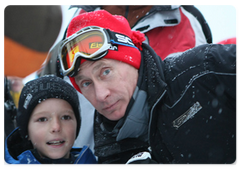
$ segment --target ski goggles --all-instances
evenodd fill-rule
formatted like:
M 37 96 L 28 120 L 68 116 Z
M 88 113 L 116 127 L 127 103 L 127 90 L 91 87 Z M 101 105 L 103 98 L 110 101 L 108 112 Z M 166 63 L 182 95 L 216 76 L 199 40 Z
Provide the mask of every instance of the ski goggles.
M 132 47 L 138 49 L 133 43 L 131 39 L 127 36 L 122 34 L 110 31 L 110 30 L 95 26 L 90 26 L 82 29 L 76 33 L 64 40 L 63 40 L 59 50 L 59 54 L 58 55 L 60 64 L 61 72 L 64 76 L 70 76 L 72 77 L 76 75 L 78 71 L 80 65 L 80 61 L 82 58 L 88 60 L 95 61 L 100 59 L 107 55 L 108 50 L 113 50 L 118 47 L 115 45 L 122 45 Z

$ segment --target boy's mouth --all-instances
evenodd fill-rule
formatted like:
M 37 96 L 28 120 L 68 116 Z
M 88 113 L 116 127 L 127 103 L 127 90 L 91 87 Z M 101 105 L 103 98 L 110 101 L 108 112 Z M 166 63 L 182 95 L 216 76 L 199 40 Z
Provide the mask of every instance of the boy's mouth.
M 50 141 L 46 143 L 49 145 L 60 145 L 66 142 L 62 140 L 58 140 L 56 141 Z

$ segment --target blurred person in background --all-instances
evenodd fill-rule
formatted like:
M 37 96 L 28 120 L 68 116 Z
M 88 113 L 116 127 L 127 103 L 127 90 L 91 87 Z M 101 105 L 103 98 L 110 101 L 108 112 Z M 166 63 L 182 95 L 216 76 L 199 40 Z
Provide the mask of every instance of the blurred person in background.
M 69 8 L 78 8 L 76 15 L 86 12 L 89 12 L 98 10 L 103 9 L 114 15 L 121 15 L 125 17 L 128 21 L 132 30 L 136 31 L 140 31 L 145 34 L 146 39 L 145 43 L 149 44 L 154 50 L 161 58 L 163 60 L 168 56 L 175 53 L 182 52 L 199 45 L 208 43 L 212 43 L 212 36 L 211 31 L 207 22 L 201 12 L 197 8 L 192 5 L 153 5 L 155 6 L 147 5 L 149 6 L 135 5 L 124 6 L 118 5 L 105 5 L 101 6 L 93 5 L 89 6 L 83 5 L 73 5 Z

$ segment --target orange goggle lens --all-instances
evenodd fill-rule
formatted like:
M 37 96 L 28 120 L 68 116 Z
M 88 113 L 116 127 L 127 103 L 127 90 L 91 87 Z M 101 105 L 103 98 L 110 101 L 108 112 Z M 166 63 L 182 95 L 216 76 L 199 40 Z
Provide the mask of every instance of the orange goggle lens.
M 62 49 L 62 60 L 64 65 L 64 69 L 66 69 L 66 70 L 72 66 L 74 62 L 74 58 L 76 53 L 77 53 L 83 57 L 86 58 L 91 55 L 97 52 L 103 46 L 106 41 L 101 31 L 91 31 L 84 34 L 78 36 L 74 39 L 67 43 L 66 43 Z
M 105 56 L 108 52 L 108 50 L 117 50 L 117 46 L 120 45 L 137 48 L 129 37 L 123 34 L 114 32 L 100 27 L 94 26 L 90 26 L 82 29 L 76 33 L 66 39 L 62 41 L 58 52 L 58 56 L 60 64 L 61 69 L 61 73 L 65 76 L 67 75 L 72 77 L 77 73 L 80 63 L 79 59 L 83 58 L 88 60 L 95 61 Z

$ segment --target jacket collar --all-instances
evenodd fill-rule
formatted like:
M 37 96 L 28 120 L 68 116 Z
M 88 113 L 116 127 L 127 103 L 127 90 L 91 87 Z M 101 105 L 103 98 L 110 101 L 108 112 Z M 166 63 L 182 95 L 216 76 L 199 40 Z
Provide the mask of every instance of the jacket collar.
M 160 57 L 158 56 L 150 46 L 144 43 L 142 44 L 143 48 L 143 52 L 144 56 L 142 60 L 143 62 L 144 73 L 142 79 L 146 82 L 147 86 L 146 87 L 146 91 L 148 95 L 148 103 L 150 107 L 150 109 L 153 105 L 165 91 L 167 86 L 166 82 L 165 84 L 164 69 L 164 64 Z
M 71 159 L 64 159 L 54 160 L 47 158 L 41 158 L 32 146 L 31 142 L 22 139 L 19 132 L 19 128 L 17 128 L 6 138 L 5 143 L 5 160 L 7 163 L 14 164 L 36 164 L 45 163 L 43 164 L 50 163 L 55 163 L 57 164 L 62 163 L 66 164 L 67 163 L 72 163 L 76 164 L 80 163 L 96 163 L 96 161 L 91 152 L 88 146 L 83 146 L 83 148 L 72 148 L 70 152 L 71 152 Z

